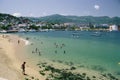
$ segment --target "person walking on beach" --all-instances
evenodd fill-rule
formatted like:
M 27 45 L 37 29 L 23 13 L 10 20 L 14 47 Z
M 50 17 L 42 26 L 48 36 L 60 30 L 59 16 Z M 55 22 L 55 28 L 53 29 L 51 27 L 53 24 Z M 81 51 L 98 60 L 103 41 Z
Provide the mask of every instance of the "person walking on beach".
M 25 72 L 25 66 L 26 62 L 22 62 L 24 63 L 21 65 L 22 72 L 25 76 L 26 75 Z
M 20 40 L 18 40 L 18 45 L 20 42 Z

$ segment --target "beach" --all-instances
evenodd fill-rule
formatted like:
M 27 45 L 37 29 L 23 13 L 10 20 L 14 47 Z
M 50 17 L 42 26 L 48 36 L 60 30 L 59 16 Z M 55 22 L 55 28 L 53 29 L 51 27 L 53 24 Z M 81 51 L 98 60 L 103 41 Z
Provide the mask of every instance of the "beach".
M 33 76 L 35 75 L 36 76 L 39 78 L 40 76 L 41 80 L 43 78 L 39 75 L 38 77 L 38 74 L 36 70 L 33 70 L 35 69 L 31 66 L 32 67 L 27 66 L 26 73 L 28 75 L 24 75 L 22 74 L 21 65 L 24 61 L 27 61 L 27 59 L 25 59 L 24 54 L 22 57 L 21 53 L 25 51 L 23 50 L 26 45 L 26 41 L 22 39 L 17 36 L 13 35 L 0 35 L 0 60 L 1 58 L 0 63 L 0 80 L 5 80 L 3 79 L 8 80 L 24 80 L 25 77 L 30 77 L 30 75 Z M 18 40 L 20 40 L 20 42 L 18 45 Z M 29 62 L 26 63 L 29 64 Z
M 15 54 L 15 48 L 14 50 L 15 47 L 13 43 L 11 42 L 9 42 L 9 35 L 3 35 L 5 36 L 1 35 L 0 36 L 0 60 L 1 58 L 0 63 L 0 76 L 1 78 L 5 78 L 7 80 L 22 80 L 19 78 L 22 78 L 22 75 L 21 75 L 19 70 L 17 70 L 19 64 L 14 54 Z
M 94 70 L 84 67 L 84 65 L 73 65 L 75 64 L 71 62 L 67 62 L 56 60 L 50 61 L 49 59 L 43 58 L 42 57 L 37 61 L 33 59 L 31 58 L 33 57 L 26 56 L 27 51 L 25 50 L 26 48 L 26 46 L 32 46 L 30 42 L 27 40 L 23 38 L 16 35 L 6 34 L 7 35 L 1 34 L 0 37 L 0 71 L 0 80 L 31 80 L 29 79 L 36 80 L 53 80 L 57 79 L 60 80 L 60 78 L 64 80 L 67 78 L 65 77 L 71 78 L 71 76 L 73 80 L 77 79 L 80 80 L 110 80 L 112 79 L 119 80 L 111 74 L 109 73 L 102 73 L 99 71 Z M 26 62 L 26 75 L 22 75 L 21 64 L 24 62 Z M 68 80 L 70 80 L 69 78 Z

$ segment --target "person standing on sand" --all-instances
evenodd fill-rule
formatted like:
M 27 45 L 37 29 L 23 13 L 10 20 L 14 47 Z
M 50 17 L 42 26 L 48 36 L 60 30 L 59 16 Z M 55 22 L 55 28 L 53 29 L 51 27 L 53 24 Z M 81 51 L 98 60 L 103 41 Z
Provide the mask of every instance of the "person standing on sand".
M 24 63 L 21 65 L 22 72 L 25 76 L 26 75 L 25 72 L 25 66 L 26 62 L 22 62 Z
M 18 40 L 18 45 L 20 42 L 20 40 Z

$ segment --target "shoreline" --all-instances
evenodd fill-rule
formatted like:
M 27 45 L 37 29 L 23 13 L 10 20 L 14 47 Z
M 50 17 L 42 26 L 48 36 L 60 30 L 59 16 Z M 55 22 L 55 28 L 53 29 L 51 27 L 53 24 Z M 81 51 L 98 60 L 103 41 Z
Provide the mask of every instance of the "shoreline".
M 1 49 L 0 50 L 1 54 L 0 52 L 1 61 L 0 62 L 1 66 L 0 70 L 1 74 L 0 72 L 0 78 L 4 78 L 8 80 L 22 80 L 19 78 L 23 78 L 19 70 L 17 70 L 17 66 L 16 68 L 15 64 L 18 65 L 19 65 L 17 60 L 16 59 L 14 53 L 15 55 L 15 48 L 14 50 L 15 47 L 13 43 L 9 42 L 9 36 L 11 35 L 3 35 L 5 36 L 1 35 L 0 36 L 0 45 Z
M 25 51 L 24 47 L 30 44 L 29 41 L 26 40 L 16 35 L 6 34 L 1 34 L 0 37 L 0 59 L 1 57 L 0 65 L 1 69 L 0 67 L 0 78 L 4 80 L 4 79 L 9 80 L 23 80 L 27 77 L 31 77 L 33 76 L 43 80 L 45 80 L 45 78 L 43 76 L 39 75 L 39 73 L 36 69 L 37 66 L 30 65 L 32 64 L 30 62 L 28 57 L 27 59 L 24 55 Z M 22 74 L 21 65 L 25 60 L 27 62 L 26 67 L 26 74 L 28 75 L 24 75 Z M 18 40 L 20 40 L 20 42 L 18 45 Z
M 42 80 L 40 79 L 45 80 L 50 76 L 48 75 L 53 75 L 53 79 L 54 78 L 57 76 L 54 73 L 56 73 L 58 74 L 57 77 L 59 77 L 61 77 L 58 75 L 67 74 L 67 75 L 69 74 L 73 76 L 73 77 L 76 76 L 77 78 L 76 74 L 79 74 L 79 76 L 85 76 L 83 77 L 87 80 L 88 78 L 88 77 L 92 80 L 92 79 L 99 80 L 103 79 L 104 80 L 108 80 L 112 79 L 110 78 L 111 76 L 114 77 L 114 76 L 105 74 L 101 74 L 100 72 L 84 68 L 85 67 L 79 67 L 79 68 L 75 65 L 66 65 L 60 62 L 60 61 L 58 62 L 50 61 L 46 59 L 41 58 L 38 62 L 33 61 L 28 57 L 26 57 L 24 53 L 26 53 L 25 48 L 26 46 L 30 44 L 31 43 L 27 40 L 20 37 L 16 35 L 11 35 L 7 34 L 6 37 L 3 37 L 3 35 L 0 35 L 0 59 L 1 57 L 0 66 L 0 71 L 3 73 L 0 73 L 0 78 L 4 78 L 8 80 L 27 80 L 25 79 Z M 24 61 L 27 62 L 26 67 L 26 74 L 28 75 L 23 75 L 20 66 L 21 68 L 21 65 Z M 18 44 L 18 40 L 20 40 L 20 41 Z M 52 74 L 51 71 L 54 72 Z M 51 70 L 54 69 L 53 71 Z M 55 71 L 57 70 L 58 72 Z M 7 72 L 6 70 L 7 68 Z M 14 75 L 14 79 L 13 77 Z M 81 79 L 83 79 L 82 77 Z

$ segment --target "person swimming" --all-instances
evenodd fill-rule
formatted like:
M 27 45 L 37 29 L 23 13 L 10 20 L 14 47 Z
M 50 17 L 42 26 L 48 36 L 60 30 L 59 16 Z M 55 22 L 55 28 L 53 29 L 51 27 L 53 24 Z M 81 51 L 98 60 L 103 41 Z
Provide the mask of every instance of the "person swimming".
M 65 49 L 64 51 L 64 55 L 66 53 Z

